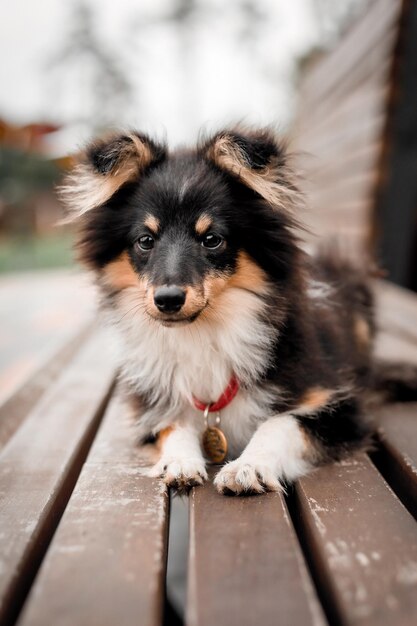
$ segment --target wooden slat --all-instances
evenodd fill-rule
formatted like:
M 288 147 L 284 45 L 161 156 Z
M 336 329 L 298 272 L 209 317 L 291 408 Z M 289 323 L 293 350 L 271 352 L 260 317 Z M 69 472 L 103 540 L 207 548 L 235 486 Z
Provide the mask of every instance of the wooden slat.
M 387 88 L 390 80 L 392 67 L 392 59 L 390 53 L 394 45 L 394 37 L 396 33 L 391 33 L 389 42 L 381 41 L 380 45 L 373 52 L 373 56 L 367 59 L 365 63 L 358 65 L 357 70 L 350 75 L 347 75 L 334 91 L 326 95 L 322 100 L 309 105 L 307 97 L 303 102 L 303 106 L 299 114 L 306 117 L 306 122 L 310 125 L 321 123 L 326 116 L 331 114 L 335 108 L 339 108 L 345 98 L 349 97 L 351 93 L 359 92 L 363 89 L 372 88 L 376 90 Z
M 187 625 L 192 626 L 218 626 L 234 624 L 241 626 L 252 626 L 259 623 L 263 626 L 324 624 L 323 616 L 309 578 L 282 498 L 276 494 L 247 498 L 229 498 L 218 495 L 212 484 L 193 490 L 190 505 L 190 546 L 189 559 Z
M 366 231 L 366 197 L 351 203 L 347 203 L 341 199 L 333 204 L 324 208 L 320 211 L 316 211 L 312 219 L 317 219 L 321 227 L 324 227 L 324 231 L 320 230 L 319 235 L 323 237 L 324 232 L 330 229 L 337 234 L 339 228 L 344 228 L 358 230 L 365 236 L 364 228 Z M 340 235 L 340 245 L 345 245 L 342 237 Z M 367 204 L 369 205 L 369 200 Z
M 376 415 L 376 420 L 380 428 L 380 440 L 378 450 L 373 457 L 378 467 L 412 513 L 417 519 L 417 403 L 408 403 L 406 404 L 393 404 L 382 407 Z
M 344 203 L 348 197 L 351 203 L 359 204 L 363 198 L 369 198 L 371 201 L 370 195 L 376 180 L 376 172 L 371 170 L 354 177 L 347 175 L 343 178 L 316 189 L 311 195 L 311 202 L 313 206 L 321 207 L 325 210 L 333 212 L 339 203 Z
M 332 624 L 377 626 L 392 625 L 413 626 L 417 621 L 417 526 L 415 521 L 395 496 L 367 457 L 363 455 L 335 465 L 322 468 L 309 477 L 300 481 L 296 489 L 296 506 L 315 573 L 326 599 L 328 611 Z
M 0 405 L 0 449 L 3 447 L 19 427 L 22 422 L 27 416 L 31 409 L 59 375 L 80 347 L 90 331 L 90 326 L 77 330 L 68 341 L 67 337 L 59 347 L 52 357 L 48 357 L 45 362 L 40 365 L 39 369 L 22 384 L 19 389 Z
M 386 39 L 386 35 L 398 21 L 401 9 L 401 0 L 377 0 L 371 4 L 367 12 L 351 27 L 337 47 L 311 70 L 304 84 L 305 92 L 311 92 L 310 103 L 324 98 L 330 91 L 335 92 L 341 81 L 346 82 L 345 78 L 353 75 L 358 68 L 366 66 L 368 60 L 374 61 L 373 49 Z
M 389 483 L 417 519 L 417 403 L 403 403 L 401 404 L 392 404 L 379 408 L 375 416 L 376 422 L 380 428 L 378 448 L 372 458 Z M 406 361 L 417 365 L 417 299 L 415 295 L 385 281 L 377 281 L 374 286 L 377 304 L 378 324 L 382 330 L 377 338 L 376 355 L 387 361 Z
M 340 155 L 340 159 L 332 161 L 323 165 L 320 158 L 316 160 L 316 168 L 311 170 L 309 175 L 317 183 L 325 184 L 330 180 L 339 180 L 343 178 L 348 171 L 348 176 L 354 176 L 366 172 L 375 170 L 377 165 L 377 159 L 382 147 L 382 142 L 377 141 L 358 147 L 358 149 L 348 153 Z
M 54 626 L 115 626 L 131 625 L 152 626 L 161 624 L 162 616 L 167 534 L 167 492 L 159 481 L 141 475 L 142 462 L 135 441 L 134 421 L 118 397 L 112 400 L 42 567 L 18 626 L 54 624 Z
M 352 203 L 358 201 L 357 199 L 350 196 L 353 191 L 358 196 L 362 197 L 364 192 L 375 182 L 375 173 L 372 167 L 356 172 L 352 170 L 347 170 L 344 176 L 328 180 L 325 188 L 321 190 L 315 189 L 313 193 L 315 195 L 323 198 L 344 197 L 347 195 Z M 323 184 L 326 183 L 324 174 L 321 180 Z
M 378 323 L 382 328 L 387 329 L 392 333 L 403 336 L 407 341 L 417 342 L 417 297 L 412 293 L 387 281 L 375 281 L 374 286 L 374 290 L 376 298 Z
M 4 402 L 49 359 L 53 357 L 65 342 L 70 340 L 78 328 L 79 330 L 92 319 L 94 307 L 94 289 L 86 278 L 67 271 L 49 271 L 36 273 L 9 275 L 0 279 L 0 402 Z
M 364 211 L 366 207 L 363 203 L 351 207 L 344 205 L 336 205 L 331 209 L 329 208 L 325 211 L 317 211 L 308 213 L 308 210 L 302 213 L 303 222 L 308 228 L 307 234 L 303 236 L 305 241 L 309 242 L 313 249 L 321 246 L 323 241 L 330 241 L 334 236 L 338 246 L 342 253 L 344 258 L 349 259 L 354 263 L 357 263 L 357 259 L 363 257 L 366 239 L 366 214 Z
M 320 230 L 316 231 L 321 238 L 321 243 L 326 240 L 326 231 L 330 230 L 336 233 L 340 224 L 349 227 L 353 226 L 355 230 L 359 227 L 361 228 L 361 234 L 365 236 L 364 228 L 366 225 L 366 212 L 370 202 L 363 198 L 359 201 L 351 202 L 348 200 L 338 202 L 336 211 L 335 207 L 327 206 L 319 210 L 309 211 L 310 206 L 301 211 L 303 223 L 311 226 L 312 224 L 320 226 Z M 343 245 L 348 250 L 342 237 L 338 237 L 338 243 Z
M 340 132 L 332 137 L 324 133 L 323 137 L 324 141 L 319 143 L 302 146 L 302 149 L 307 151 L 314 155 L 317 166 L 324 167 L 326 162 L 331 162 L 335 159 L 342 158 L 346 158 L 350 151 L 364 149 L 370 144 L 375 143 L 379 138 L 381 129 L 385 120 L 384 114 L 370 118 L 364 118 L 360 121 L 356 120 L 351 120 L 349 124 L 345 123 Z
M 58 379 L 44 395 L 18 430 L 5 447 L 0 457 L 0 527 L 3 534 L 1 559 L 2 563 L 0 579 L 0 623 L 5 624 L 12 623 L 58 522 L 80 470 L 97 428 L 114 378 L 114 367 L 106 352 L 106 336 L 100 332 L 90 339 Z
M 374 76 L 372 80 L 360 85 L 360 88 L 352 91 L 338 102 L 333 104 L 329 110 L 321 110 L 325 103 L 315 107 L 314 111 L 306 111 L 297 119 L 294 134 L 294 140 L 300 137 L 302 144 L 307 146 L 312 142 L 316 142 L 318 138 L 327 133 L 329 128 L 337 130 L 337 128 L 347 120 L 361 116 L 365 111 L 367 116 L 372 117 L 381 113 L 389 93 L 388 86 L 385 81 L 380 79 L 376 81 Z M 312 117 L 314 114 L 314 122 Z
M 310 241 L 315 245 L 320 247 L 324 238 L 329 242 L 333 237 L 338 243 L 339 249 L 343 251 L 343 258 L 354 262 L 363 257 L 363 253 L 365 241 L 365 237 L 363 220 L 363 216 L 359 214 L 353 213 L 349 222 L 349 216 L 338 211 L 333 211 L 331 217 L 323 213 L 315 216 L 308 224 L 310 231 L 314 234 L 314 238 L 310 237 Z
M 408 341 L 400 336 L 384 330 L 380 330 L 376 338 L 375 353 L 376 357 L 386 361 L 402 361 L 414 363 L 417 363 L 417 343 Z
M 314 129 L 315 133 L 310 136 L 310 138 L 302 137 L 302 149 L 321 155 L 331 148 L 330 154 L 334 154 L 334 149 L 342 145 L 353 135 L 359 143 L 361 138 L 368 130 L 368 126 L 379 129 L 381 124 L 381 120 L 385 119 L 385 113 L 382 99 L 375 102 L 373 107 L 362 107 L 360 111 L 338 116 L 332 123 L 328 122 L 323 124 L 322 128 Z M 360 89 L 356 94 L 361 95 Z M 325 119 L 326 114 L 322 115 Z

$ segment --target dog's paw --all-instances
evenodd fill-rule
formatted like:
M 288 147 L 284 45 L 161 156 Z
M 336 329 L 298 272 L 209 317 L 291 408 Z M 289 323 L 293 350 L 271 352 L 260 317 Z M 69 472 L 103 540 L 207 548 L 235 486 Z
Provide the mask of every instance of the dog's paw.
M 219 493 L 226 495 L 241 495 L 260 494 L 269 491 L 282 491 L 283 487 L 277 479 L 272 470 L 266 465 L 244 461 L 240 458 L 228 463 L 219 471 L 214 480 L 214 483 Z
M 189 458 L 191 459 L 162 459 L 148 471 L 148 476 L 162 478 L 168 487 L 175 489 L 178 493 L 187 493 L 192 487 L 201 485 L 208 477 L 204 462 L 202 459 Z

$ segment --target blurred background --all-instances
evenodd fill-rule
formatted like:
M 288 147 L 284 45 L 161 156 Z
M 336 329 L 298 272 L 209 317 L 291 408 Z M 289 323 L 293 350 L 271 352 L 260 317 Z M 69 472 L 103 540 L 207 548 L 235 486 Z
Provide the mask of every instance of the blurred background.
M 117 3 L 106 0 L 71 0 L 67 2 L 16 0 L 3 6 L 0 27 L 1 66 L 0 73 L 0 272 L 68 266 L 72 264 L 71 233 L 55 224 L 62 214 L 53 189 L 84 142 L 93 135 L 112 127 L 132 127 L 165 137 L 173 144 L 193 142 L 202 128 L 208 130 L 239 121 L 251 124 L 273 124 L 284 134 L 291 133 L 295 125 L 302 78 L 311 63 L 337 44 L 343 33 L 368 4 L 367 0 L 298 0 L 294 2 L 275 0 L 123 0 Z

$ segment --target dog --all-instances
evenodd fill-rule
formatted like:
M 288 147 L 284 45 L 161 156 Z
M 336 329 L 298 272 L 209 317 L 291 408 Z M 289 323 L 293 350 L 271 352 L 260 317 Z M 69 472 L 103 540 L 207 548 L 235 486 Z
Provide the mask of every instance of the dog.
M 285 146 L 270 129 L 238 129 L 223 130 L 199 142 L 196 148 L 169 152 L 166 145 L 137 132 L 115 135 L 89 144 L 83 161 L 70 174 L 60 192 L 69 217 L 80 225 L 77 243 L 80 260 L 94 272 L 101 296 L 101 309 L 114 328 L 120 342 L 122 358 L 120 376 L 137 411 L 140 441 L 155 440 L 161 456 L 149 473 L 181 492 L 206 481 L 208 460 L 222 464 L 213 482 L 221 494 L 254 494 L 280 490 L 318 466 L 369 446 L 372 430 L 363 410 L 363 396 L 376 382 L 371 350 L 375 334 L 374 305 L 367 275 L 331 252 L 310 257 L 301 249 L 299 217 L 300 195 Z

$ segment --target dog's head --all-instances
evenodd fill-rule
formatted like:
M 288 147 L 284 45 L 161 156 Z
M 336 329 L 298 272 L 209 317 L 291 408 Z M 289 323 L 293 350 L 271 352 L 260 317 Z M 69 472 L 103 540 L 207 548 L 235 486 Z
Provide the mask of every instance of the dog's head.
M 189 323 L 213 310 L 216 301 L 227 289 L 245 290 L 264 297 L 272 285 L 286 284 L 292 275 L 297 247 L 292 228 L 294 224 L 293 210 L 299 197 L 289 172 L 283 147 L 269 130 L 249 131 L 230 130 L 221 132 L 203 142 L 194 151 L 180 150 L 169 154 L 165 146 L 141 134 L 131 133 L 96 142 L 88 147 L 84 161 L 69 176 L 61 194 L 68 209 L 69 218 L 81 221 L 79 247 L 81 260 L 97 272 L 101 284 L 114 293 L 133 288 L 140 299 L 147 315 L 167 326 Z

